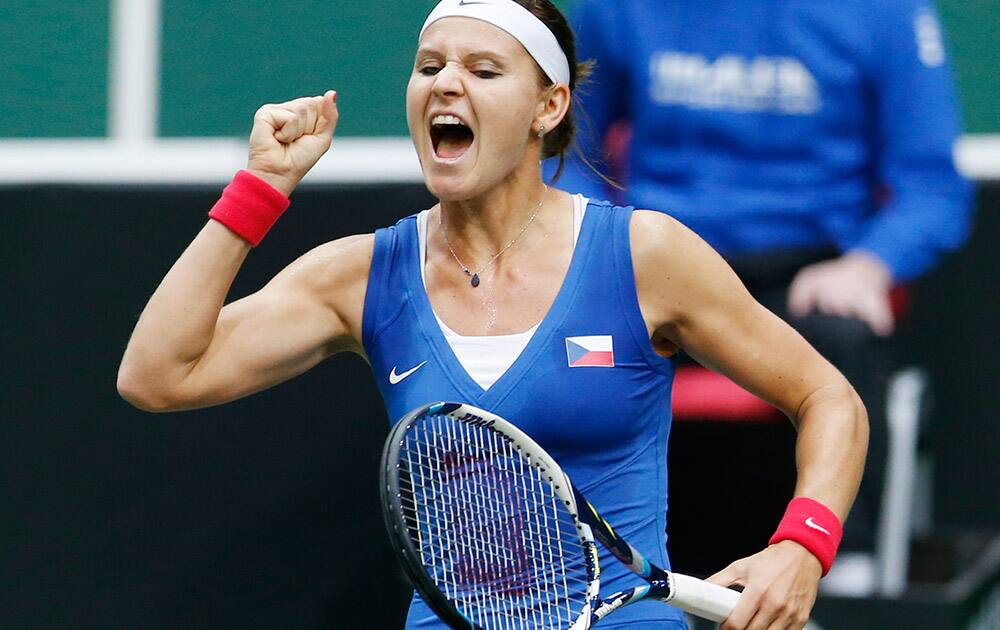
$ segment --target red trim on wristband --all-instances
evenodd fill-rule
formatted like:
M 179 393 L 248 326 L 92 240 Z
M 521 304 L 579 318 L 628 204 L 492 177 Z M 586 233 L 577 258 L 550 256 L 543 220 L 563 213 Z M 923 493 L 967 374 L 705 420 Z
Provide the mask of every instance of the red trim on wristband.
M 783 517 L 769 543 L 773 544 L 785 540 L 792 540 L 802 545 L 817 557 L 823 568 L 824 577 L 830 570 L 843 535 L 843 527 L 837 516 L 828 508 L 821 503 L 806 497 L 797 497 L 790 502 Z
M 269 230 L 290 204 L 289 198 L 263 180 L 245 170 L 240 170 L 225 188 L 220 198 L 209 212 L 209 217 L 221 223 L 254 246 L 258 245 Z

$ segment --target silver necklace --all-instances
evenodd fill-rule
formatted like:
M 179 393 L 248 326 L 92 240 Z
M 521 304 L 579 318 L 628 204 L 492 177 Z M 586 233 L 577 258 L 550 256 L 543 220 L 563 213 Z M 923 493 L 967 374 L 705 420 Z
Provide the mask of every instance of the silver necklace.
M 471 278 L 470 283 L 474 289 L 480 285 L 480 273 L 492 265 L 497 259 L 520 239 L 535 219 L 544 202 L 544 198 L 547 192 L 547 186 L 543 185 L 544 189 L 541 199 L 528 220 L 521 229 L 517 236 L 492 257 L 488 262 L 475 271 L 470 270 L 458 257 L 453 248 L 448 237 L 446 228 L 443 223 L 443 212 L 439 211 L 439 227 L 447 247 L 452 256 L 465 274 Z

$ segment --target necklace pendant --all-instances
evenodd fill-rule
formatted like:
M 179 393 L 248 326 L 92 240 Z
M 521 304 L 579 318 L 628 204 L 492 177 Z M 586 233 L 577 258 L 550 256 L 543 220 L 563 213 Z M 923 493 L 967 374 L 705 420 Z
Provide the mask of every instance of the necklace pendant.
M 474 289 L 480 285 L 480 279 L 478 275 L 478 273 L 472 275 L 471 281 L 471 285 Z

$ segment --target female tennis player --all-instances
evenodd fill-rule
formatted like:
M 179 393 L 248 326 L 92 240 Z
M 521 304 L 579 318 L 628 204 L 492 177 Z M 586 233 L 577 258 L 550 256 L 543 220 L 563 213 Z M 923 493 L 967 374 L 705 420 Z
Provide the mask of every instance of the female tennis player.
M 633 545 L 666 568 L 666 448 L 670 422 L 671 355 L 681 348 L 786 412 L 798 428 L 796 492 L 768 547 L 712 576 L 714 583 L 745 586 L 739 605 L 722 626 L 725 630 L 802 628 L 815 600 L 819 578 L 831 562 L 861 475 L 867 440 L 866 410 L 847 381 L 790 328 L 754 301 L 719 256 L 698 237 L 664 213 L 617 207 L 545 186 L 540 174 L 539 159 L 565 154 L 572 142 L 571 96 L 586 69 L 576 63 L 572 31 L 550 0 L 443 0 L 424 23 L 407 92 L 407 120 L 428 188 L 441 202 L 376 233 L 339 239 L 308 252 L 249 297 L 223 304 L 242 262 L 283 210 L 298 182 L 330 146 L 339 115 L 335 92 L 263 107 L 255 114 L 247 168 L 227 187 L 204 227 L 162 280 L 137 323 L 120 368 L 118 389 L 133 405 L 156 412 L 219 405 L 295 377 L 338 351 L 363 355 L 372 366 L 391 419 L 432 400 L 463 400 L 513 419 L 549 452 L 593 503 Z M 602 624 L 610 628 L 684 628 L 681 612 L 659 602 L 626 607 Z M 635 584 L 627 568 L 609 559 L 601 582 L 608 591 Z M 442 627 L 424 602 L 414 597 L 406 628 Z M 733 513 L 730 526 L 740 528 L 741 515 Z

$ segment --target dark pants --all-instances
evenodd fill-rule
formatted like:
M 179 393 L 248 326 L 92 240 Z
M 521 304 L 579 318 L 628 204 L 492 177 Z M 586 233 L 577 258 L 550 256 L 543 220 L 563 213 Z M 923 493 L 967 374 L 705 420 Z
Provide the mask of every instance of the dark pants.
M 761 549 L 780 516 L 781 505 L 789 499 L 794 480 L 794 461 L 770 461 L 794 457 L 794 436 L 787 427 L 685 426 L 702 423 L 677 423 L 671 440 L 670 471 L 670 521 L 671 549 L 677 568 L 700 574 L 720 569 L 722 560 L 697 542 L 698 551 L 688 549 L 685 538 L 693 542 L 714 534 L 705 519 L 729 523 L 725 503 L 739 504 L 754 496 L 760 497 L 760 510 L 747 514 L 746 540 L 739 542 L 731 539 L 721 548 L 715 545 L 717 551 L 741 556 Z M 796 273 L 804 266 L 837 256 L 835 251 L 792 251 L 731 258 L 727 260 L 757 300 L 787 322 L 847 377 L 867 406 L 870 424 L 870 447 L 861 489 L 846 525 L 842 550 L 872 551 L 874 544 L 886 463 L 886 387 L 892 364 L 889 342 L 877 336 L 860 320 L 813 312 L 802 318 L 791 317 L 787 310 L 788 289 Z M 700 456 L 702 463 L 723 465 L 729 475 L 715 481 L 718 488 L 729 488 L 732 497 L 718 497 L 714 489 L 702 488 L 697 492 L 683 486 L 692 480 L 684 471 Z M 721 450 L 724 457 L 741 457 L 741 453 L 751 454 L 742 461 L 720 461 L 715 454 Z M 715 508 L 700 504 L 707 500 L 718 505 L 719 515 L 711 516 Z M 744 443 L 738 446 L 724 444 L 729 436 Z M 718 535 L 732 537 L 732 528 Z M 682 355 L 678 362 L 691 361 Z M 740 474 L 741 466 L 749 472 Z

